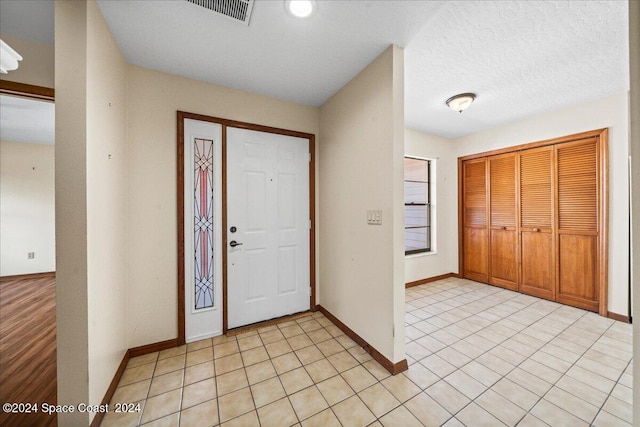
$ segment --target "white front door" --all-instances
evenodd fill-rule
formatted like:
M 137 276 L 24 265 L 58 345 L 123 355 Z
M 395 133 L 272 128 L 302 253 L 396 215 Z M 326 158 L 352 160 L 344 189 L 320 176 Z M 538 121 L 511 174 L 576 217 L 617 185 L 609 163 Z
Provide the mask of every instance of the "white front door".
M 310 292 L 309 265 L 310 259 L 309 230 L 310 226 L 309 205 L 309 143 L 307 139 L 229 127 L 227 131 L 227 238 L 227 283 L 228 327 L 233 328 L 310 309 Z
M 222 334 L 222 202 L 222 125 L 214 123 L 185 119 L 184 124 L 184 181 L 185 307 L 185 337 L 187 343 Z

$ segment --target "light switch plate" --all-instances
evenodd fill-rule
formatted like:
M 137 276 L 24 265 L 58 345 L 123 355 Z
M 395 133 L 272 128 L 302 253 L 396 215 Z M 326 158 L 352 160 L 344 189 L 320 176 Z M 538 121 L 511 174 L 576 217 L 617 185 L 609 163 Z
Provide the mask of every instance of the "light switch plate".
M 382 210 L 367 210 L 367 223 L 370 225 L 381 225 L 382 223 Z

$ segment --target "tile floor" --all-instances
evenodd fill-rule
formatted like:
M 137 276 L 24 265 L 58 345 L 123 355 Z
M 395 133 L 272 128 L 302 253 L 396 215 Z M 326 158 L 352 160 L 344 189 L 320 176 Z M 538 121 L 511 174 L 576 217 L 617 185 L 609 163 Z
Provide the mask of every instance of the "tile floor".
M 131 359 L 113 398 L 114 402 L 139 402 L 141 411 L 127 414 L 107 413 L 102 426 L 278 426 L 387 426 L 400 427 L 423 426 L 630 426 L 632 413 L 631 326 L 578 309 L 470 281 L 452 278 L 406 290 L 406 351 L 410 370 L 393 377 L 320 313 L 232 337 L 219 337 Z

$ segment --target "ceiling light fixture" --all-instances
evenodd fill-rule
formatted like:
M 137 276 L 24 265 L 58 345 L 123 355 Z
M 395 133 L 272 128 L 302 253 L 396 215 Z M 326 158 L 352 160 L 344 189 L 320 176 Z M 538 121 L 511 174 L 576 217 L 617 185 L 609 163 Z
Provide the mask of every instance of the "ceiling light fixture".
M 317 7 L 317 4 L 315 0 L 285 0 L 285 7 L 288 13 L 295 17 L 300 18 L 306 18 L 312 15 L 315 11 Z
M 459 94 L 451 97 L 445 101 L 448 107 L 455 111 L 461 112 L 468 108 L 475 99 L 476 95 L 472 93 L 465 93 Z
M 15 70 L 19 67 L 18 61 L 24 60 L 21 55 L 20 55 L 6 43 L 0 39 L 0 73 L 6 74 L 10 71 Z

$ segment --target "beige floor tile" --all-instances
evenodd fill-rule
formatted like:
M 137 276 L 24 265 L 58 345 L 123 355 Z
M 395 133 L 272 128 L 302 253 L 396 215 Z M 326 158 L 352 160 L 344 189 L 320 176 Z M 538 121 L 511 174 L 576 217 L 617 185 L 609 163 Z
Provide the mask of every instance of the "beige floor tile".
M 196 365 L 190 366 L 185 369 L 184 382 L 185 385 L 191 384 L 205 379 L 213 377 L 215 372 L 213 360 Z
M 315 330 L 322 328 L 322 325 L 315 320 L 313 319 L 311 320 L 310 320 L 299 323 L 299 325 L 307 334 Z
M 222 424 L 220 425 L 223 427 L 260 427 L 260 423 L 258 417 L 257 411 L 254 410 L 247 413 Z
M 331 339 L 333 338 L 331 334 L 323 328 L 320 328 L 310 332 L 307 334 L 311 341 L 317 344 Z
M 342 377 L 344 378 L 354 391 L 358 392 L 376 383 L 377 379 L 372 375 L 363 367 L 359 365 L 353 368 L 342 373 Z
M 374 360 L 369 361 L 362 364 L 371 374 L 379 380 L 389 377 L 391 374 L 378 362 Z
M 248 387 L 223 396 L 218 398 L 220 422 L 225 422 L 251 411 L 255 409 L 253 400 L 250 389 Z
M 386 427 L 395 427 L 399 426 L 408 427 L 423 427 L 422 423 L 406 408 L 403 405 L 398 407 L 381 418 L 380 421 L 381 424 Z
M 315 385 L 297 392 L 289 397 L 295 411 L 299 420 L 304 420 L 324 410 L 329 406 L 318 389 Z
M 572 377 L 605 393 L 610 393 L 612 390 L 615 384 L 614 382 L 608 379 L 587 370 L 579 366 L 575 365 L 567 371 L 567 375 Z
M 265 346 L 269 344 L 277 342 L 285 339 L 284 335 L 277 329 L 273 330 L 271 330 L 264 333 L 260 333 L 260 336 Z
M 341 401 L 355 394 L 354 392 L 346 381 L 340 376 L 338 375 L 317 384 L 317 386 L 327 402 L 332 406 Z
M 504 378 L 507 378 L 518 384 L 521 384 L 523 387 L 539 396 L 542 396 L 549 391 L 552 386 L 552 384 L 534 375 L 529 373 L 524 370 L 517 367 Z
M 445 380 L 459 391 L 472 400 L 479 396 L 483 392 L 485 391 L 487 387 L 467 374 L 461 370 L 457 370 L 445 378 Z
M 329 334 L 335 338 L 345 335 L 343 331 L 338 327 L 330 322 L 329 320 L 325 318 L 326 319 L 319 319 L 318 322 L 324 325 L 323 326 Z M 320 321 L 323 320 L 329 324 L 323 324 L 324 323 Z
M 534 406 L 539 399 L 539 397 L 521 386 L 506 378 L 504 378 L 497 382 L 491 389 L 522 408 L 528 411 Z
M 272 359 L 279 356 L 293 351 L 291 347 L 286 340 L 282 340 L 264 345 L 269 355 Z
M 526 412 L 521 408 L 499 394 L 491 390 L 488 390 L 475 400 L 475 403 L 507 425 L 510 426 L 514 426 L 525 416 Z
M 237 342 L 237 340 L 236 336 L 222 335 L 217 336 L 212 338 L 212 343 L 214 347 L 219 344 L 227 343 L 232 342 Z M 249 331 L 248 333 L 242 334 L 240 335 L 243 336 L 248 336 L 253 334 Z
M 494 355 L 489 353 L 485 353 L 477 358 L 475 361 L 479 363 L 497 373 L 501 375 L 506 375 L 516 366 Z
M 413 382 L 403 375 L 395 375 L 381 381 L 381 384 L 391 392 L 400 402 L 404 402 L 420 393 L 422 390 L 417 386 Z
M 493 427 L 498 426 L 501 424 L 499 420 L 476 404 L 472 402 L 458 413 L 456 415 L 456 419 L 457 419 L 467 426 L 482 427 Z
M 183 385 L 184 370 L 178 370 L 162 375 L 157 375 L 153 377 L 149 391 L 148 396 L 151 397 L 182 387 Z M 136 400 L 141 400 L 139 399 L 133 399 Z
M 326 358 L 314 344 L 313 346 L 309 346 L 295 351 L 296 355 L 300 361 L 303 365 L 307 365 L 324 358 Z
M 417 363 L 410 366 L 408 370 L 402 373 L 405 376 L 409 379 L 420 388 L 423 390 L 440 380 L 438 376 L 428 369 L 422 365 Z
M 373 359 L 371 355 L 364 349 L 356 345 L 348 348 L 346 346 L 348 352 L 360 363 L 363 364 Z M 340 342 L 342 346 L 342 342 L 338 339 L 335 339 L 339 342 Z
M 257 410 L 261 427 L 287 427 L 296 424 L 298 420 L 292 407 L 288 399 L 284 397 L 284 399 L 279 400 Z
M 187 409 L 182 409 L 180 416 L 180 427 L 212 427 L 218 425 L 219 421 L 218 410 L 218 404 L 216 399 L 213 399 Z
M 289 343 L 293 350 L 297 350 L 313 345 L 313 342 L 305 335 L 299 335 L 291 338 L 288 338 L 287 341 Z
M 213 351 L 212 347 L 206 347 L 201 349 L 190 352 L 187 353 L 186 362 L 186 367 L 206 362 L 213 359 Z
M 413 398 L 403 405 L 426 427 L 436 427 L 445 423 L 452 415 L 425 393 L 423 392 Z
M 319 350 L 327 357 L 334 355 L 341 352 L 347 353 L 344 348 L 340 345 L 338 341 L 332 338 L 327 340 L 316 344 Z
M 354 396 L 339 403 L 332 408 L 339 421 L 345 426 L 356 427 L 363 427 L 375 421 L 376 417 L 357 396 Z
M 455 414 L 469 403 L 469 399 L 459 391 L 445 381 L 442 380 L 426 389 L 427 394 L 450 413 Z
M 215 359 L 215 369 L 216 375 L 220 375 L 239 369 L 243 367 L 243 360 L 239 352 L 231 355 Z
M 590 424 L 586 422 L 542 398 L 534 407 L 531 411 L 531 414 L 543 421 L 552 426 L 573 427 L 578 427 L 587 426 Z
M 346 349 L 350 349 L 350 348 L 358 346 L 358 344 L 346 335 L 342 335 L 334 338 Z
M 632 425 L 613 415 L 605 411 L 600 411 L 593 423 L 593 427 L 632 427 Z
M 205 339 L 201 340 L 191 343 L 187 344 L 187 352 L 190 352 L 213 346 L 212 345 L 212 342 L 210 338 L 209 339 Z
M 240 350 L 244 352 L 251 349 L 264 346 L 261 339 L 259 335 L 254 335 L 249 337 L 239 338 L 237 341 Z
M 341 427 L 341 425 L 337 418 L 331 409 L 327 409 L 303 421 L 302 424 L 303 427 Z
M 518 427 L 549 427 L 549 425 L 545 423 L 536 417 L 528 413 L 522 420 L 519 424 L 518 422 Z
M 616 398 L 628 404 L 633 405 L 633 390 L 620 384 L 617 384 L 612 391 L 611 396 Z
M 117 388 L 111 400 L 111 407 L 115 403 L 124 403 L 135 402 L 146 399 L 148 394 L 149 388 L 152 380 L 145 380 Z
M 304 368 L 298 368 L 294 370 L 287 372 L 280 376 L 281 381 L 287 394 L 290 395 L 309 386 L 313 384 L 313 380 L 308 375 Z
M 626 422 L 631 423 L 633 422 L 633 409 L 631 405 L 623 401 L 612 396 L 610 396 L 605 403 L 602 409 L 622 419 Z
M 155 362 L 153 363 L 146 364 L 127 369 L 125 370 L 119 383 L 119 386 L 122 386 L 145 380 L 150 379 L 153 375 L 156 364 Z
M 180 355 L 164 359 L 158 361 L 154 372 L 154 376 L 159 376 L 171 372 L 184 369 L 186 356 L 184 353 Z
M 334 376 L 338 374 L 338 372 L 328 360 L 323 358 L 304 367 L 312 379 L 316 384 L 324 380 Z
M 144 408 L 142 416 L 142 424 L 158 419 L 178 411 L 180 410 L 182 389 L 178 389 L 147 399 Z
M 225 395 L 248 386 L 249 385 L 247 377 L 244 369 L 238 369 L 238 370 L 230 372 L 226 374 L 220 375 L 216 377 L 217 387 L 217 391 L 219 396 Z
M 419 363 L 440 377 L 443 378 L 456 370 L 457 368 L 439 356 L 434 354 L 420 361 Z
M 182 398 L 182 407 L 183 409 L 200 404 L 201 403 L 216 398 L 217 395 L 215 378 L 210 378 L 184 387 Z
M 251 387 L 253 398 L 256 408 L 259 408 L 282 398 L 286 396 L 285 392 L 280 382 L 279 378 L 275 377 L 253 385 Z
M 277 375 L 272 363 L 270 360 L 266 360 L 266 361 L 258 363 L 254 365 L 249 366 L 245 369 L 249 384 L 254 384 L 276 376 Z
M 213 348 L 214 358 L 216 359 L 234 354 L 239 352 L 238 341 L 232 341 L 214 345 Z
M 243 362 L 245 366 L 249 366 L 269 359 L 269 355 L 264 347 L 260 346 L 261 347 L 256 347 L 251 349 L 242 351 L 241 355 L 242 355 Z
M 553 387 L 544 397 L 546 400 L 589 423 L 591 423 L 599 411 L 599 408 L 557 387 Z
M 492 370 L 474 360 L 460 369 L 469 375 L 477 381 L 488 387 L 491 386 L 501 379 L 501 375 L 500 375 Z
M 279 375 L 292 370 L 298 368 L 302 365 L 299 360 L 295 353 L 291 352 L 271 359 L 271 360 L 276 371 Z
M 182 345 L 182 346 L 172 348 L 160 351 L 158 359 L 160 360 L 163 359 L 172 357 L 177 356 L 181 354 L 185 354 L 187 346 L 186 345 Z
M 173 427 L 177 426 L 180 422 L 180 413 L 173 413 L 173 414 L 157 419 L 146 424 L 144 424 L 144 427 Z
M 129 359 L 126 368 L 127 369 L 146 364 L 157 362 L 159 353 L 157 352 L 148 354 Z
M 290 338 L 299 335 L 304 334 L 304 331 L 296 324 L 292 324 L 292 325 L 280 328 L 281 333 L 286 337 L 284 338 Z
M 358 395 L 367 406 L 372 413 L 379 417 L 400 405 L 400 403 L 388 390 L 378 383 L 358 393 Z
M 327 358 L 330 362 L 339 372 L 343 372 L 354 367 L 358 365 L 359 363 L 349 352 L 345 350 L 332 355 Z

